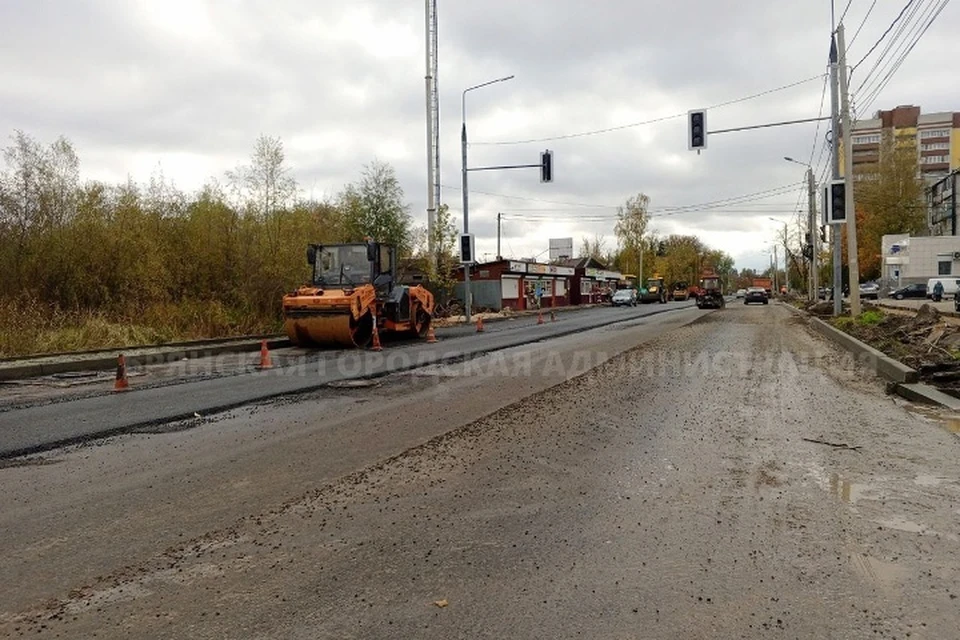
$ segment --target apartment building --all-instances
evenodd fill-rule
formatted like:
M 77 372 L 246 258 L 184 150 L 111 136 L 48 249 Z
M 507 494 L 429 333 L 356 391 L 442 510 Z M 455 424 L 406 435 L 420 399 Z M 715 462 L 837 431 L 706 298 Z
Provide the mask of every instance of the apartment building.
M 873 118 L 855 121 L 850 139 L 853 147 L 853 170 L 856 177 L 859 168 L 878 163 L 885 133 L 890 134 L 895 140 L 914 141 L 918 152 L 920 172 L 929 186 L 960 167 L 960 112 L 944 112 L 923 114 L 919 106 L 906 105 L 885 111 L 878 111 Z M 841 172 L 845 171 L 841 154 Z

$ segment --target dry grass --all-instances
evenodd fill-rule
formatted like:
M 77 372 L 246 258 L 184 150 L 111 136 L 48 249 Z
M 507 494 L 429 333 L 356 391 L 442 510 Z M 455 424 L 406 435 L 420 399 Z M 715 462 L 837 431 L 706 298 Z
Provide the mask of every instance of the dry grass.
M 140 312 L 109 312 L 67 311 L 49 307 L 33 301 L 0 302 L 0 357 L 7 357 L 56 352 L 161 344 L 184 340 L 222 337 L 280 331 L 280 322 L 274 318 L 263 318 L 235 309 L 230 309 L 218 302 L 185 302 L 178 304 L 156 304 Z

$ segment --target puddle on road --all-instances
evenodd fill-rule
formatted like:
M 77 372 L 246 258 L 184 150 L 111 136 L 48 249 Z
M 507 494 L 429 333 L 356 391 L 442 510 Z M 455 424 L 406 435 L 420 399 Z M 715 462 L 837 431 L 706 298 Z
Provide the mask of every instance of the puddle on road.
M 932 422 L 937 424 L 950 433 L 960 435 L 960 415 L 952 414 L 947 414 L 938 408 L 907 403 L 904 407 L 912 414 L 927 422 Z
M 948 418 L 942 422 L 945 429 L 950 432 L 956 434 L 960 434 L 960 419 L 956 418 Z
M 876 520 L 877 523 L 886 528 L 911 533 L 921 533 L 928 532 L 928 529 L 923 525 L 899 516 L 882 520 Z
M 953 482 L 948 478 L 929 475 L 919 475 L 914 479 L 914 483 L 919 486 L 928 487 L 935 487 L 947 482 Z
M 837 473 L 833 473 L 830 477 L 830 492 L 844 502 L 849 503 L 855 503 L 860 499 L 864 497 L 864 493 L 872 487 L 863 483 L 855 483 Z
M 881 560 L 867 555 L 855 554 L 851 558 L 854 569 L 869 580 L 892 586 L 907 579 L 911 574 L 910 568 L 897 563 Z

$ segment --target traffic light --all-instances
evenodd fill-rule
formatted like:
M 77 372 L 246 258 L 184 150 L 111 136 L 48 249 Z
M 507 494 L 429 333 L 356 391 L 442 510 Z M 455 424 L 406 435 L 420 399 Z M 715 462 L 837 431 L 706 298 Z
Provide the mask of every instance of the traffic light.
M 549 183 L 553 181 L 552 164 L 552 150 L 546 150 L 541 153 L 541 183 Z
M 691 150 L 699 150 L 707 148 L 706 110 L 691 110 L 689 114 L 688 148 Z
M 846 189 L 845 180 L 836 180 L 831 182 L 829 189 L 828 208 L 828 222 L 831 224 L 840 224 L 846 222 L 846 199 L 845 195 Z
M 475 250 L 474 235 L 469 233 L 460 234 L 460 253 L 461 263 L 466 264 L 471 264 L 475 262 Z

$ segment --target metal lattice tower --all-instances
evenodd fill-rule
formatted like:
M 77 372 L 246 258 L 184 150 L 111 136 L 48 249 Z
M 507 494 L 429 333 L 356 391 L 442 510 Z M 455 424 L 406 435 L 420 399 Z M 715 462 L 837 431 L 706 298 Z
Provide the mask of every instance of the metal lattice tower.
M 427 206 L 428 230 L 428 241 L 431 262 L 435 261 L 434 231 L 437 208 L 441 202 L 440 187 L 439 117 L 438 72 L 438 55 L 437 0 L 425 0 L 426 36 L 426 71 L 425 75 L 426 99 L 427 164 L 428 191 Z

